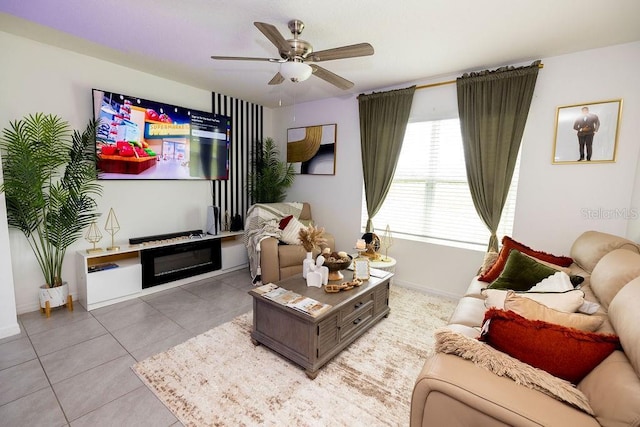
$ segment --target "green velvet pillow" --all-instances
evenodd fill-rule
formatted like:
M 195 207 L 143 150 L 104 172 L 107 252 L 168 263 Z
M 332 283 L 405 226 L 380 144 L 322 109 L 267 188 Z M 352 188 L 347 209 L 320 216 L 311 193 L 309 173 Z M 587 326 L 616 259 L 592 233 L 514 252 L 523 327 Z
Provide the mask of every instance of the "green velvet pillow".
M 493 289 L 509 289 L 519 291 L 524 291 L 528 290 L 544 279 L 556 273 L 558 271 L 542 264 L 514 249 L 512 249 L 509 254 L 503 270 L 496 280 L 495 280 L 487 287 Z

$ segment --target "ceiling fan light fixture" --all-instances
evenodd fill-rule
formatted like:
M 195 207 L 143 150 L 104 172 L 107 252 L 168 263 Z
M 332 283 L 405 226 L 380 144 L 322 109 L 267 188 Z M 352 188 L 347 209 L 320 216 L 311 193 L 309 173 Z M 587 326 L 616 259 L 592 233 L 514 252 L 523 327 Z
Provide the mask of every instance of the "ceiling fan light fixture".
M 311 76 L 312 72 L 312 68 L 308 65 L 304 63 L 300 62 L 292 61 L 281 63 L 280 68 L 280 74 L 285 78 L 293 82 L 299 82 L 303 81 L 307 79 Z

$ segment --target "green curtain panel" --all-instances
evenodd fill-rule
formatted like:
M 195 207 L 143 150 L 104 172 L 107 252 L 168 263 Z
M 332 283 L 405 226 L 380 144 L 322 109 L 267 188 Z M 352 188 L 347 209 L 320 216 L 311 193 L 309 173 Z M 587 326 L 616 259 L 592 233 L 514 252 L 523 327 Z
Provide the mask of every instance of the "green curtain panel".
M 492 71 L 484 71 L 464 75 L 456 80 L 460 123 L 464 149 L 467 175 L 473 201 L 478 214 L 491 232 L 489 250 L 499 248 L 496 234 L 511 181 L 538 73 L 540 61 L 536 61 L 527 67 L 505 67 Z
M 362 163 L 368 218 L 366 232 L 373 232 L 372 218 L 376 215 L 383 203 L 389 190 L 395 170 L 404 137 L 415 90 L 415 85 L 408 88 L 384 92 L 373 93 L 368 95 L 362 94 L 358 96 L 359 106 Z

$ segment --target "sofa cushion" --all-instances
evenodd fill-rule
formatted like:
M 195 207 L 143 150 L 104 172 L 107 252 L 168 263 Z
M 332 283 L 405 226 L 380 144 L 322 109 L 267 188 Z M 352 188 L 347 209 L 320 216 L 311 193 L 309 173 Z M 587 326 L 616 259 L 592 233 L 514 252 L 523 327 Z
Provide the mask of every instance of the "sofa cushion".
M 594 293 L 603 307 L 607 309 L 612 300 L 623 286 L 640 275 L 640 254 L 624 249 L 615 249 L 602 257 L 596 265 L 591 273 L 590 284 L 591 289 Z
M 516 249 L 512 249 L 509 254 L 507 260 L 501 273 L 488 287 L 492 289 L 509 289 L 523 291 L 528 290 L 539 282 L 557 272 L 556 270 L 537 262 L 533 259 L 523 254 Z
M 576 386 L 587 398 L 598 422 L 603 426 L 640 426 L 640 380 L 623 351 L 615 351 L 598 365 Z
M 500 250 L 498 258 L 491 268 L 486 273 L 481 275 L 479 279 L 486 282 L 492 282 L 499 276 L 507 260 L 510 251 L 514 249 L 538 259 L 563 267 L 568 267 L 574 261 L 570 258 L 565 256 L 558 256 L 533 249 L 505 235 L 502 240 L 502 247 Z
M 516 292 L 517 295 L 531 299 L 556 310 L 568 313 L 574 313 L 581 307 L 584 302 L 584 294 L 580 289 L 568 290 L 570 291 L 556 292 Z M 482 292 L 486 298 L 484 302 L 487 309 L 494 308 L 503 309 L 506 298 L 509 292 L 514 292 L 509 290 L 489 289 L 484 289 Z
M 509 292 L 504 303 L 504 309 L 512 311 L 530 320 L 539 320 L 563 326 L 592 332 L 598 329 L 603 323 L 604 319 L 599 316 L 593 316 L 576 313 L 568 313 L 552 309 L 532 299 L 519 296 L 513 292 Z
M 453 324 L 458 324 L 471 327 L 480 327 L 486 309 L 484 304 L 484 300 L 472 297 L 462 297 L 459 301 L 448 323 Z
M 633 252 L 640 253 L 640 247 L 635 243 L 625 238 L 597 231 L 587 231 L 580 235 L 574 242 L 570 251 L 570 255 L 579 266 L 588 272 L 592 272 L 599 260 L 605 255 L 613 250 L 621 248 L 629 250 Z
M 495 309 L 489 309 L 485 315 L 485 320 L 481 339 L 493 347 L 537 368 L 542 369 L 553 375 L 576 384 L 582 380 L 591 370 L 618 348 L 619 340 L 617 336 L 586 332 L 536 320 L 529 320 L 513 312 Z
M 611 302 L 609 306 L 609 318 L 612 325 L 620 339 L 622 347 L 635 371 L 636 375 L 640 377 L 640 310 L 637 308 L 640 301 L 640 276 L 630 282 L 621 289 Z

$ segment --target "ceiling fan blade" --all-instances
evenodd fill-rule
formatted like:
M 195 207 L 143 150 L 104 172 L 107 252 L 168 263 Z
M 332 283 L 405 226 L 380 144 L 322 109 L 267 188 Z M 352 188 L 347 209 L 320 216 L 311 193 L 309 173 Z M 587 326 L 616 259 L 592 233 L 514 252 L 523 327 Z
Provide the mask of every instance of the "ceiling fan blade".
M 361 43 L 357 44 L 319 51 L 313 53 L 306 59 L 316 62 L 339 59 L 373 55 L 374 53 L 374 48 L 368 43 Z
M 279 51 L 289 52 L 291 48 L 289 44 L 277 29 L 276 27 L 270 24 L 261 22 L 254 22 L 254 24 L 271 42 L 273 44 L 277 47 Z
M 235 60 L 258 61 L 265 61 L 275 63 L 287 62 L 283 59 L 268 58 L 250 57 L 245 57 L 225 56 L 211 56 L 212 59 L 221 60 Z
M 314 75 L 332 84 L 341 89 L 346 90 L 352 88 L 354 85 L 354 83 L 348 80 L 343 78 L 328 70 L 314 64 L 310 64 Z
M 285 80 L 283 76 L 279 73 L 281 72 L 277 72 L 269 82 L 268 85 L 276 85 L 281 84 Z

